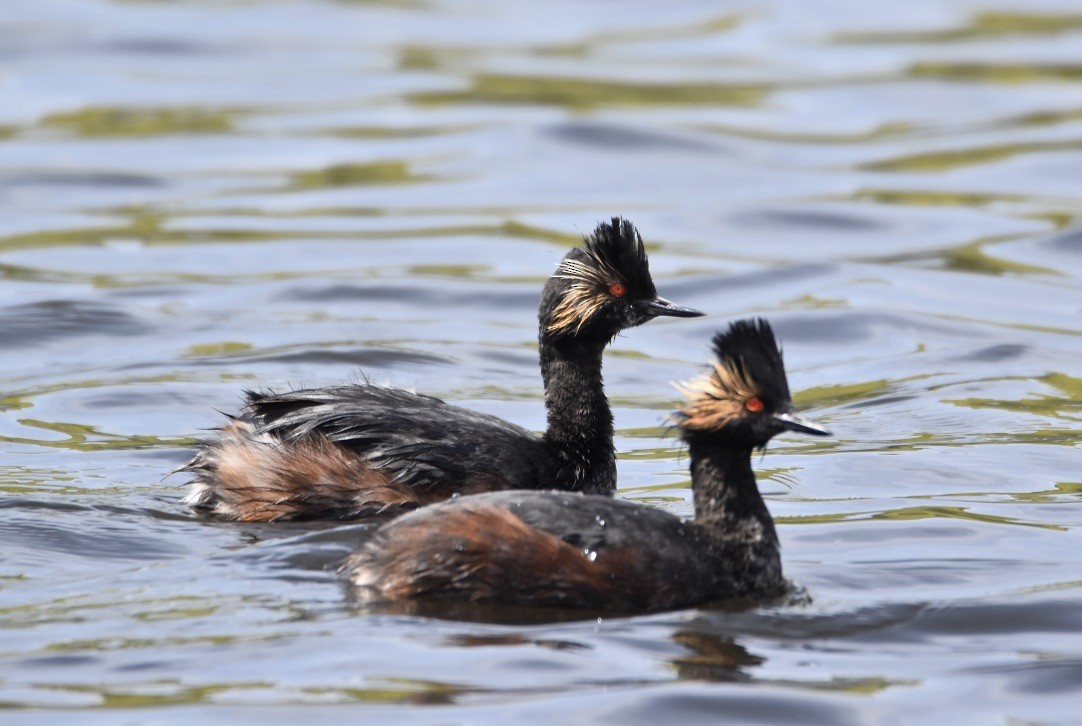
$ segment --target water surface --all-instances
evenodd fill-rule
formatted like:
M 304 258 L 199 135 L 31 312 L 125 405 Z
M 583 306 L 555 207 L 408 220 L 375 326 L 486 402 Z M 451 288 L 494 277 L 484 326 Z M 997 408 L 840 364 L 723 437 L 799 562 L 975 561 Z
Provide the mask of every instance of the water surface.
M 806 2 L 320 2 L 165 3 L 116 0 L 8 0 L 0 22 L 0 701 L 1 720 L 171 723 L 366 719 L 397 722 L 790 723 L 1060 722 L 1077 719 L 1082 671 L 1082 483 L 1077 446 L 1082 400 L 1082 8 L 1067 2 Z M 537 292 L 563 253 L 601 219 L 625 214 L 641 227 L 661 294 L 711 315 L 629 330 L 608 352 L 604 370 L 617 421 L 621 496 L 690 516 L 686 458 L 663 424 L 676 394 L 668 383 L 695 375 L 712 333 L 738 316 L 767 315 L 781 334 L 798 405 L 837 432 L 830 441 L 780 437 L 757 464 L 797 595 L 781 603 L 617 618 L 490 609 L 375 612 L 352 609 L 333 568 L 367 532 L 365 525 L 243 526 L 198 521 L 181 506 L 184 477 L 162 477 L 188 457 L 192 441 L 237 406 L 243 388 L 326 384 L 368 375 L 501 415 L 535 430 L 545 426 L 535 349 Z

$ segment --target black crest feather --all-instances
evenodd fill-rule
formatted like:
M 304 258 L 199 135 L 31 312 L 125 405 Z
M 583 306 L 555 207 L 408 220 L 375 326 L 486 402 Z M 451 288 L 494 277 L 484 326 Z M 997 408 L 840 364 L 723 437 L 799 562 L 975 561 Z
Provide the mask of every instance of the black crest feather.
M 735 321 L 726 331 L 717 333 L 713 340 L 714 355 L 703 375 L 676 387 L 687 397 L 671 419 L 685 432 L 700 431 L 718 431 L 748 415 L 746 402 L 754 396 L 775 409 L 785 409 L 789 403 L 789 392 L 780 350 L 768 323 L 761 319 Z
M 604 222 L 599 223 L 591 235 L 584 239 L 583 249 L 588 255 L 619 274 L 626 283 L 642 295 L 657 294 L 650 274 L 647 255 L 643 241 L 635 226 L 629 221 L 620 217 L 613 217 L 608 223 Z
M 790 395 L 781 351 L 771 326 L 764 318 L 738 320 L 732 323 L 726 331 L 716 333 L 713 339 L 714 356 L 725 367 L 740 371 L 749 381 L 753 382 L 757 390 L 776 401 L 789 401 Z

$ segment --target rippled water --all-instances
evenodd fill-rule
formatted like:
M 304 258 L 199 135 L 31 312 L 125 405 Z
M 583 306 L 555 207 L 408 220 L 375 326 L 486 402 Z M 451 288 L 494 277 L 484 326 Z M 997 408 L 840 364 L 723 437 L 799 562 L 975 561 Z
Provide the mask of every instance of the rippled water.
M 1082 672 L 1082 493 L 1077 442 L 1082 404 L 1082 7 L 1056 2 L 593 2 L 143 2 L 92 0 L 7 0 L 0 22 L 0 722 L 79 717 L 100 723 L 367 718 L 401 722 L 775 723 L 1068 721 L 1077 718 Z M 616 410 L 622 496 L 690 515 L 687 462 L 662 425 L 675 394 L 668 384 L 697 370 L 712 332 L 739 315 L 766 314 L 782 335 L 798 404 L 837 433 L 827 442 L 782 437 L 757 464 L 799 597 L 766 607 L 582 620 L 567 614 L 506 611 L 359 612 L 351 609 L 333 570 L 366 526 L 239 526 L 199 522 L 182 508 L 183 477 L 162 478 L 247 387 L 332 384 L 364 373 L 543 428 L 535 345 L 538 288 L 571 243 L 613 213 L 633 218 L 648 241 L 661 293 L 712 314 L 696 321 L 659 321 L 621 337 L 606 357 L 606 382 Z

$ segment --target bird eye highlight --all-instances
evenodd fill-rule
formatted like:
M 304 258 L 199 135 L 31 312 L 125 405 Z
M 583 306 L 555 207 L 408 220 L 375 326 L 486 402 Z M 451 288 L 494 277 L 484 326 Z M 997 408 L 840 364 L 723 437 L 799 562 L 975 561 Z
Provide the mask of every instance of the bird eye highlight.
M 746 401 L 745 406 L 748 411 L 753 412 L 759 412 L 763 410 L 764 406 L 763 402 L 757 397 L 753 396 Z
M 627 291 L 625 286 L 621 283 L 617 283 L 610 284 L 609 291 L 613 296 L 617 297 L 621 297 L 625 295 Z

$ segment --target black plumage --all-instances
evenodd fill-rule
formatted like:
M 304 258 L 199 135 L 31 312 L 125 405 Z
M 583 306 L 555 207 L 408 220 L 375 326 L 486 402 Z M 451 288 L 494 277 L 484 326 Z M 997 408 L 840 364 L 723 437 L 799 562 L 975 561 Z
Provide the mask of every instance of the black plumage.
M 510 489 L 551 488 L 610 495 L 616 489 L 612 415 L 604 391 L 601 371 L 603 350 L 619 332 L 659 316 L 692 317 L 703 313 L 674 305 L 659 297 L 651 277 L 643 241 L 631 222 L 615 218 L 598 226 L 582 245 L 569 251 L 543 289 L 539 310 L 539 353 L 548 417 L 548 429 L 540 436 L 501 419 L 398 388 L 361 383 L 279 393 L 249 392 L 244 410 L 225 425 L 183 469 L 193 474 L 193 488 L 186 501 L 198 512 L 222 518 L 255 521 L 355 518 L 410 508 L 458 494 Z
M 534 433 L 498 417 L 446 403 L 440 399 L 398 388 L 361 383 L 274 394 L 248 393 L 248 409 L 260 432 L 287 443 L 318 435 L 357 453 L 374 467 L 389 474 L 396 481 L 425 491 L 449 481 L 463 482 L 480 471 L 509 481 L 536 476 L 544 461 L 543 440 Z
M 727 597 L 768 595 L 784 588 L 778 541 L 773 522 L 758 490 L 750 462 L 751 453 L 784 429 L 823 436 L 830 432 L 794 414 L 781 356 L 769 324 L 759 321 L 739 321 L 714 339 L 715 357 L 707 374 L 685 386 L 687 399 L 673 418 L 689 449 L 695 517 L 687 522 L 662 511 L 623 500 L 565 492 L 501 492 L 466 496 L 419 509 L 381 527 L 345 564 L 344 570 L 362 600 L 443 598 L 628 611 L 672 609 Z

